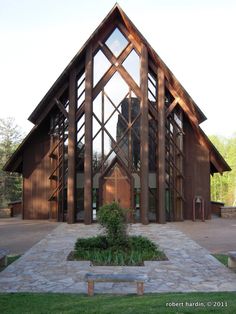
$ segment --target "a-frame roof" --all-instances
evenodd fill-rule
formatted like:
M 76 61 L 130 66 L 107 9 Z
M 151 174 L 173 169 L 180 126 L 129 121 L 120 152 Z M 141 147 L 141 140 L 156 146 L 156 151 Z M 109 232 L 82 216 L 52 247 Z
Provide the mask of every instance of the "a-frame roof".
M 85 43 L 68 65 L 43 98 L 38 105 L 31 114 L 28 119 L 30 121 L 35 124 L 37 124 L 37 119 L 48 104 L 56 92 L 62 85 L 64 81 L 68 78 L 71 67 L 72 68 L 84 60 L 85 56 L 86 49 L 89 44 L 98 34 L 102 32 L 105 27 L 117 19 L 121 20 L 127 29 L 133 36 L 137 40 L 145 44 L 147 48 L 149 53 L 153 58 L 158 66 L 161 67 L 164 72 L 165 76 L 169 82 L 178 94 L 188 106 L 191 110 L 197 119 L 198 123 L 200 123 L 206 120 L 206 117 L 184 88 L 179 82 L 174 75 L 139 31 L 133 23 L 128 17 L 117 3 L 116 3 L 112 9 L 101 23 Z
M 221 172 L 230 170 L 230 168 L 225 161 L 198 125 L 206 119 L 205 115 L 203 113 L 174 75 L 143 36 L 117 3 L 115 5 L 102 22 L 85 43 L 52 86 L 28 118 L 35 126 L 4 167 L 4 170 L 9 171 L 20 171 L 18 166 L 14 166 L 19 164 L 19 159 L 21 159 L 21 155 L 30 138 L 34 133 L 39 125 L 47 115 L 47 113 L 55 104 L 54 98 L 55 98 L 59 90 L 63 89 L 63 87 L 68 80 L 71 69 L 85 62 L 85 58 L 86 50 L 90 43 L 90 42 L 99 37 L 99 36 L 108 25 L 113 24 L 115 19 L 121 21 L 133 38 L 146 46 L 149 54 L 155 62 L 156 66 L 162 69 L 169 87 L 178 99 L 180 105 L 189 119 L 194 129 L 198 136 L 210 151 L 210 156 L 215 162 L 214 172 Z

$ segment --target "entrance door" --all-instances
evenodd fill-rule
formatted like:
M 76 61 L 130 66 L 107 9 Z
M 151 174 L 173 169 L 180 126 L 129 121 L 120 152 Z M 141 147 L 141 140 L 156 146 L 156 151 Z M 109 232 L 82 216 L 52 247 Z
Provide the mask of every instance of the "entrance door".
M 113 201 L 117 202 L 124 208 L 131 208 L 131 188 L 129 179 L 123 169 L 117 164 L 115 164 L 108 173 L 108 174 L 104 176 L 103 181 L 103 186 L 102 190 L 103 196 L 103 204 L 106 204 L 114 202 Z

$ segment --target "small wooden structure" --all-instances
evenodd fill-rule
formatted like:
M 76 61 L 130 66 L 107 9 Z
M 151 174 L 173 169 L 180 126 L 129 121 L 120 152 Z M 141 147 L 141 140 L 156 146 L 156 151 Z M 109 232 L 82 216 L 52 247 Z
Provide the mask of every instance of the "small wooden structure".
M 228 267 L 234 269 L 236 269 L 236 251 L 232 251 L 228 253 Z
M 9 254 L 9 250 L 7 249 L 1 249 L 0 247 L 0 267 L 4 266 L 5 267 L 7 266 L 8 262 L 8 260 L 7 255 Z
M 195 195 L 201 195 L 205 204 L 204 219 L 210 218 L 210 174 L 231 170 L 199 126 L 206 118 L 190 96 L 120 7 L 116 4 L 111 11 L 59 77 L 30 116 L 29 120 L 36 125 L 3 168 L 7 171 L 23 173 L 23 219 L 49 219 L 71 223 L 82 221 L 87 224 L 91 224 L 100 205 L 116 200 L 122 205 L 133 209 L 135 220 L 145 224 L 150 221 L 162 223 L 187 219 L 192 219 L 192 206 Z
M 22 202 L 23 201 L 19 200 L 17 201 L 16 201 L 8 203 L 8 208 L 10 208 L 11 212 L 11 217 L 17 216 L 22 214 Z
M 85 280 L 87 281 L 88 285 L 88 295 L 93 297 L 94 293 L 94 283 L 97 282 L 135 282 L 137 286 L 137 295 L 143 295 L 144 293 L 144 282 L 148 280 L 148 279 L 147 275 L 137 274 L 99 274 L 89 273 L 85 275 Z

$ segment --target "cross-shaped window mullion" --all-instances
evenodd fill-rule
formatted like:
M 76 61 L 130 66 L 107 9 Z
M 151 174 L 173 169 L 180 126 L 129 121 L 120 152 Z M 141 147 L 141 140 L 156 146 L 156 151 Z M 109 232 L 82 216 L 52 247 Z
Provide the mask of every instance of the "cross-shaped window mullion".
M 132 129 L 132 131 L 138 140 L 140 140 L 140 135 L 139 137 L 134 128 L 131 127 L 133 127 L 133 126 L 138 119 L 141 115 L 141 113 L 139 113 L 135 119 L 133 121 L 129 127 L 129 129 L 132 128 Z
M 116 148 L 120 149 L 119 145 L 120 143 L 126 135 L 128 133 L 129 129 L 130 128 L 127 128 L 122 136 L 117 142 L 113 139 L 112 135 L 108 132 L 106 128 L 104 128 L 104 129 L 106 133 L 110 138 L 111 139 L 114 146 L 110 152 L 109 151 L 109 156 L 111 152 Z M 105 162 L 105 161 L 107 158 L 103 161 Z
M 132 50 L 134 48 L 132 43 L 129 43 L 128 45 L 118 57 L 118 58 L 115 57 L 107 46 L 100 42 L 100 46 L 101 50 L 107 58 L 112 64 L 116 66 L 121 65 L 122 65 L 123 62 L 128 56 Z
M 135 92 L 140 98 L 141 96 L 141 94 L 140 89 L 129 73 L 126 70 L 123 66 L 122 64 L 124 61 L 128 56 L 134 47 L 133 44 L 130 43 L 121 54 L 118 58 L 115 57 L 110 50 L 106 47 L 107 46 L 100 43 L 100 48 L 107 58 L 113 65 L 125 81 Z
M 107 162 L 106 161 L 112 153 L 114 151 L 116 153 L 117 153 L 117 149 L 126 160 L 128 163 L 128 159 L 126 155 L 122 149 L 117 145 L 113 148 L 112 148 L 106 157 L 104 158 L 103 163 Z
M 119 110 L 119 108 L 124 100 L 129 94 L 128 92 L 118 106 L 115 105 L 107 94 L 104 92 L 105 95 L 109 101 L 113 106 L 115 109 L 111 114 L 107 120 L 105 121 L 104 125 L 108 122 L 116 111 L 118 112 L 126 124 L 128 124 L 128 122 Z

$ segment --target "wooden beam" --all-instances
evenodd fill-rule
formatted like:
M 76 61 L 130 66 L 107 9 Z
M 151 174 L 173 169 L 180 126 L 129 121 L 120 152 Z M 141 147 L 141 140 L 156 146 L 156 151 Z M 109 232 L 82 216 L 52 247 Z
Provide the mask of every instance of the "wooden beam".
M 58 90 L 55 94 L 55 97 L 51 99 L 47 106 L 45 107 L 43 111 L 40 115 L 35 122 L 36 125 L 38 125 L 44 120 L 47 115 L 48 117 L 48 115 L 51 110 L 55 105 L 55 98 L 58 99 L 61 97 L 68 87 L 68 81 L 66 81 Z
M 141 162 L 140 177 L 141 189 L 141 222 L 144 224 L 148 224 L 149 193 L 149 158 L 149 147 L 148 138 L 149 140 L 148 133 L 148 56 L 147 49 L 143 44 L 141 54 L 141 67 L 140 71 L 141 81 L 141 117 L 140 134 L 141 148 L 140 156 Z
M 165 115 L 166 119 L 169 115 L 174 109 L 178 103 L 179 102 L 179 98 L 177 98 L 179 97 L 175 98 L 166 111 Z
M 178 99 L 178 103 L 188 117 L 191 124 L 199 141 L 201 137 L 199 127 L 198 120 L 196 115 L 195 112 L 190 109 L 188 105 L 185 101 L 184 98 L 179 95 L 179 91 L 176 91 L 168 81 L 166 79 L 165 84 L 166 86 L 171 93 L 175 99 Z
M 68 118 L 68 114 L 65 108 L 61 102 L 56 98 L 54 99 L 57 105 L 57 106 L 61 112 L 64 116 L 66 118 Z
M 92 224 L 92 98 L 93 82 L 92 49 L 91 44 L 87 50 L 86 54 L 85 71 L 85 143 L 84 166 L 84 220 L 85 224 Z
M 113 55 L 107 47 L 101 43 L 100 42 L 101 49 L 102 51 L 108 59 L 117 70 L 125 81 L 132 89 L 138 97 L 141 97 L 140 92 L 140 90 L 138 86 L 131 76 L 122 65 L 123 62 L 132 50 L 133 49 L 133 45 L 131 44 L 129 44 L 119 57 L 118 59 L 113 56 Z
M 158 131 L 157 135 L 158 155 L 158 192 L 158 206 L 159 210 L 158 217 L 158 223 L 166 223 L 165 210 L 165 79 L 164 72 L 159 67 L 157 71 L 158 89 Z
M 69 116 L 68 131 L 68 172 L 67 195 L 67 210 L 68 214 L 67 221 L 69 223 L 75 223 L 75 209 L 76 205 L 75 198 L 76 180 L 75 167 L 75 163 L 76 141 L 76 118 L 77 96 L 76 71 L 73 68 L 70 73 L 69 82 L 69 111 L 68 118 Z

